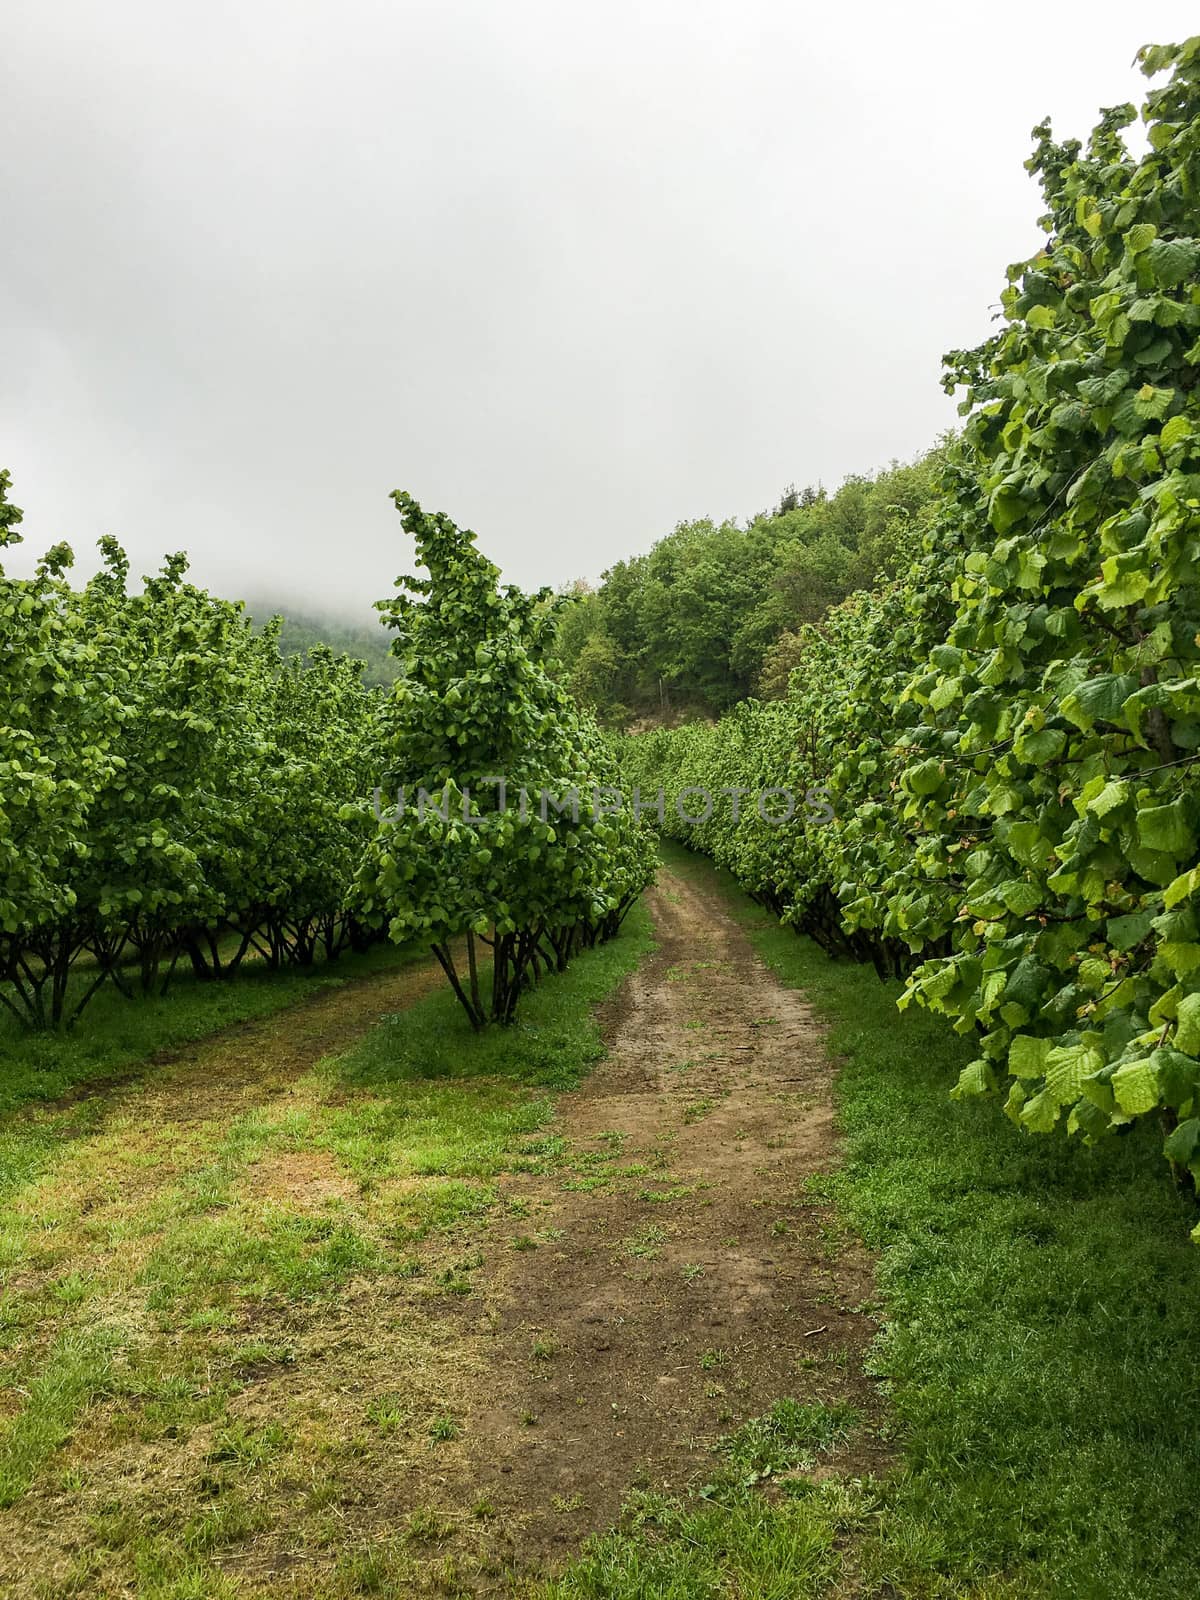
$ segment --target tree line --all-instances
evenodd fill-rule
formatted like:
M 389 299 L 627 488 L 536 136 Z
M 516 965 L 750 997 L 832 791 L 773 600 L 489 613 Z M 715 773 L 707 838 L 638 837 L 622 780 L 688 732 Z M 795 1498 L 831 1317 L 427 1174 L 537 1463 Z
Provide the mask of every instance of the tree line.
M 386 935 L 433 945 L 474 1025 L 512 1019 L 520 993 L 548 968 L 561 969 L 578 946 L 612 935 L 652 869 L 650 834 L 613 816 L 575 826 L 496 813 L 474 828 L 430 816 L 422 826 L 376 817 L 372 789 L 409 778 L 442 791 L 478 774 L 501 772 L 536 789 L 612 778 L 612 759 L 593 722 L 576 709 L 543 665 L 559 601 L 498 586 L 496 569 L 473 550 L 474 537 L 396 497 L 431 574 L 379 607 L 395 632 L 400 677 L 389 693 L 364 682 L 362 661 L 313 643 L 304 658 L 280 652 L 280 618 L 256 630 L 241 603 L 217 598 L 187 581 L 187 559 L 178 553 L 135 589 L 121 545 L 105 537 L 100 572 L 80 588 L 69 583 L 70 547 L 56 544 L 24 580 L 0 571 L 0 1006 L 28 1027 L 71 1025 L 106 982 L 126 994 L 164 992 L 181 960 L 202 980 L 227 979 L 251 962 L 307 966 Z M 10 475 L 0 472 L 0 550 L 19 542 L 22 513 L 9 499 Z M 483 999 L 476 939 L 491 945 L 492 995 Z M 469 973 L 461 983 L 455 968 L 458 941 L 465 939 Z
M 574 695 L 608 726 L 621 729 L 637 719 L 670 721 L 682 714 L 717 714 L 753 692 L 773 698 L 785 692 L 801 626 L 816 621 L 851 592 L 875 585 L 897 572 L 923 531 L 935 497 L 941 448 L 910 463 L 850 478 L 833 495 L 820 488 L 789 489 L 773 511 L 760 513 L 742 525 L 705 519 L 680 524 L 647 553 L 614 564 L 594 591 L 580 588 L 561 621 L 555 655 L 557 670 Z

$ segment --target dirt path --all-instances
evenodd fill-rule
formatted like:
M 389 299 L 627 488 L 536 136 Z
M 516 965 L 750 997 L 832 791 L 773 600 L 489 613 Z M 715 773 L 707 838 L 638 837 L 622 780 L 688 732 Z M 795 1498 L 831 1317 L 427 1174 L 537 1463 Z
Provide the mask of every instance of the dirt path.
M 160 1114 L 174 1122 L 227 1120 L 246 1103 L 254 1103 L 284 1087 L 329 1053 L 343 1051 L 386 1014 L 397 1012 L 440 985 L 443 977 L 432 956 L 421 954 L 401 966 L 322 985 L 315 992 L 261 1018 L 233 1023 L 193 1043 L 155 1052 L 146 1063 L 112 1080 L 89 1080 L 60 1100 L 31 1106 L 27 1115 L 48 1115 L 64 1105 L 101 1098 L 115 1115 L 131 1104 L 140 1116 Z
M 631 1487 L 679 1490 L 711 1473 L 716 1439 L 788 1395 L 804 1401 L 850 1401 L 869 1423 L 878 1405 L 861 1360 L 874 1331 L 867 1303 L 874 1289 L 870 1259 L 836 1233 L 817 1182 L 838 1160 L 829 1063 L 819 1026 L 801 996 L 781 985 L 759 959 L 718 894 L 664 869 L 650 901 L 660 946 L 602 1014 L 610 1053 L 578 1092 L 563 1101 L 559 1125 L 573 1163 L 572 1178 L 509 1178 L 505 1191 L 545 1243 L 503 1253 L 475 1333 L 485 1380 L 464 1435 L 465 1475 L 495 1508 L 506 1546 L 521 1567 L 560 1564 L 587 1532 L 610 1527 Z M 881 1465 L 879 1444 L 865 1427 L 823 1469 L 861 1473 Z

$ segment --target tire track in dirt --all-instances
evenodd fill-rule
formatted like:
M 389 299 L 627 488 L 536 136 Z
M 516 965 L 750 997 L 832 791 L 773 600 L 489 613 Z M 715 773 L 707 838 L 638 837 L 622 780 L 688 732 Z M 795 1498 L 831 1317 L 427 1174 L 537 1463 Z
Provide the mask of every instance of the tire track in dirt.
M 664 869 L 650 899 L 659 947 L 600 1013 L 610 1053 L 579 1089 L 561 1102 L 559 1125 L 576 1177 L 510 1177 L 503 1190 L 549 1243 L 502 1253 L 477 1332 L 487 1376 L 464 1437 L 466 1480 L 494 1505 L 502 1549 L 481 1535 L 479 1555 L 534 1568 L 559 1566 L 588 1532 L 611 1526 L 630 1487 L 679 1490 L 711 1473 L 716 1439 L 783 1398 L 854 1404 L 867 1424 L 823 1469 L 858 1474 L 879 1468 L 884 1454 L 869 1425 L 879 1410 L 874 1386 L 862 1375 L 863 1357 L 875 1330 L 870 1314 L 874 1267 L 866 1252 L 840 1234 L 819 1189 L 805 1184 L 839 1162 L 830 1059 L 810 1006 L 766 969 L 717 890 Z
M 439 986 L 442 973 L 430 955 L 381 972 L 324 981 L 312 995 L 303 996 L 262 1017 L 229 1023 L 193 1041 L 158 1050 L 115 1077 L 86 1080 L 56 1099 L 34 1102 L 12 1114 L 14 1120 L 42 1119 L 77 1103 L 103 1099 L 106 1114 L 133 1100 L 138 1110 L 157 1107 L 176 1120 L 213 1120 L 229 1114 L 229 1108 L 302 1075 L 325 1055 L 342 1052 L 385 1016 L 403 1009 Z

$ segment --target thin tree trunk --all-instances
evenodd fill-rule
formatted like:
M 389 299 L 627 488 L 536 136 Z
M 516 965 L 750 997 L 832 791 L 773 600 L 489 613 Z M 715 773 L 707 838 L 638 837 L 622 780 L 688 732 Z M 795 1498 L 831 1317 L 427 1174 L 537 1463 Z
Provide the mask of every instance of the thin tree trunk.
M 477 1034 L 481 1030 L 484 1020 L 473 1006 L 460 981 L 449 950 L 434 942 L 432 949 L 448 978 L 456 996 L 466 1012 L 474 1030 Z

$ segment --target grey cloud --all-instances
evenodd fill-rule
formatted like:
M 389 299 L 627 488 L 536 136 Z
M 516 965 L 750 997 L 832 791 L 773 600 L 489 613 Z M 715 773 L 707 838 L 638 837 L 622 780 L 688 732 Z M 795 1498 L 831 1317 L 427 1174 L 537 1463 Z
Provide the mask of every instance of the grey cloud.
M 1031 124 L 1049 112 L 1061 131 L 1086 132 L 1098 106 L 1141 93 L 1129 60 L 1145 35 L 1182 36 L 1190 7 L 1160 4 L 1153 27 L 1106 0 L 1086 12 L 1015 2 L 1004 12 L 946 3 L 818 8 L 784 0 L 652 0 L 590 8 L 538 0 L 449 0 L 445 4 L 117 3 L 25 0 L 6 14 L 0 142 L 5 247 L 0 265 L 0 463 L 12 470 L 30 541 L 14 568 L 59 536 L 72 540 L 87 572 L 98 535 L 117 532 L 143 571 L 182 545 L 200 578 L 225 592 L 267 592 L 362 611 L 409 561 L 387 492 L 400 485 L 472 526 L 512 579 L 530 585 L 595 573 L 692 515 L 744 515 L 768 504 L 788 480 L 829 482 L 919 450 L 954 418 L 937 382 L 941 350 L 982 338 L 1006 262 L 1036 246 L 1037 191 L 1021 169 Z

